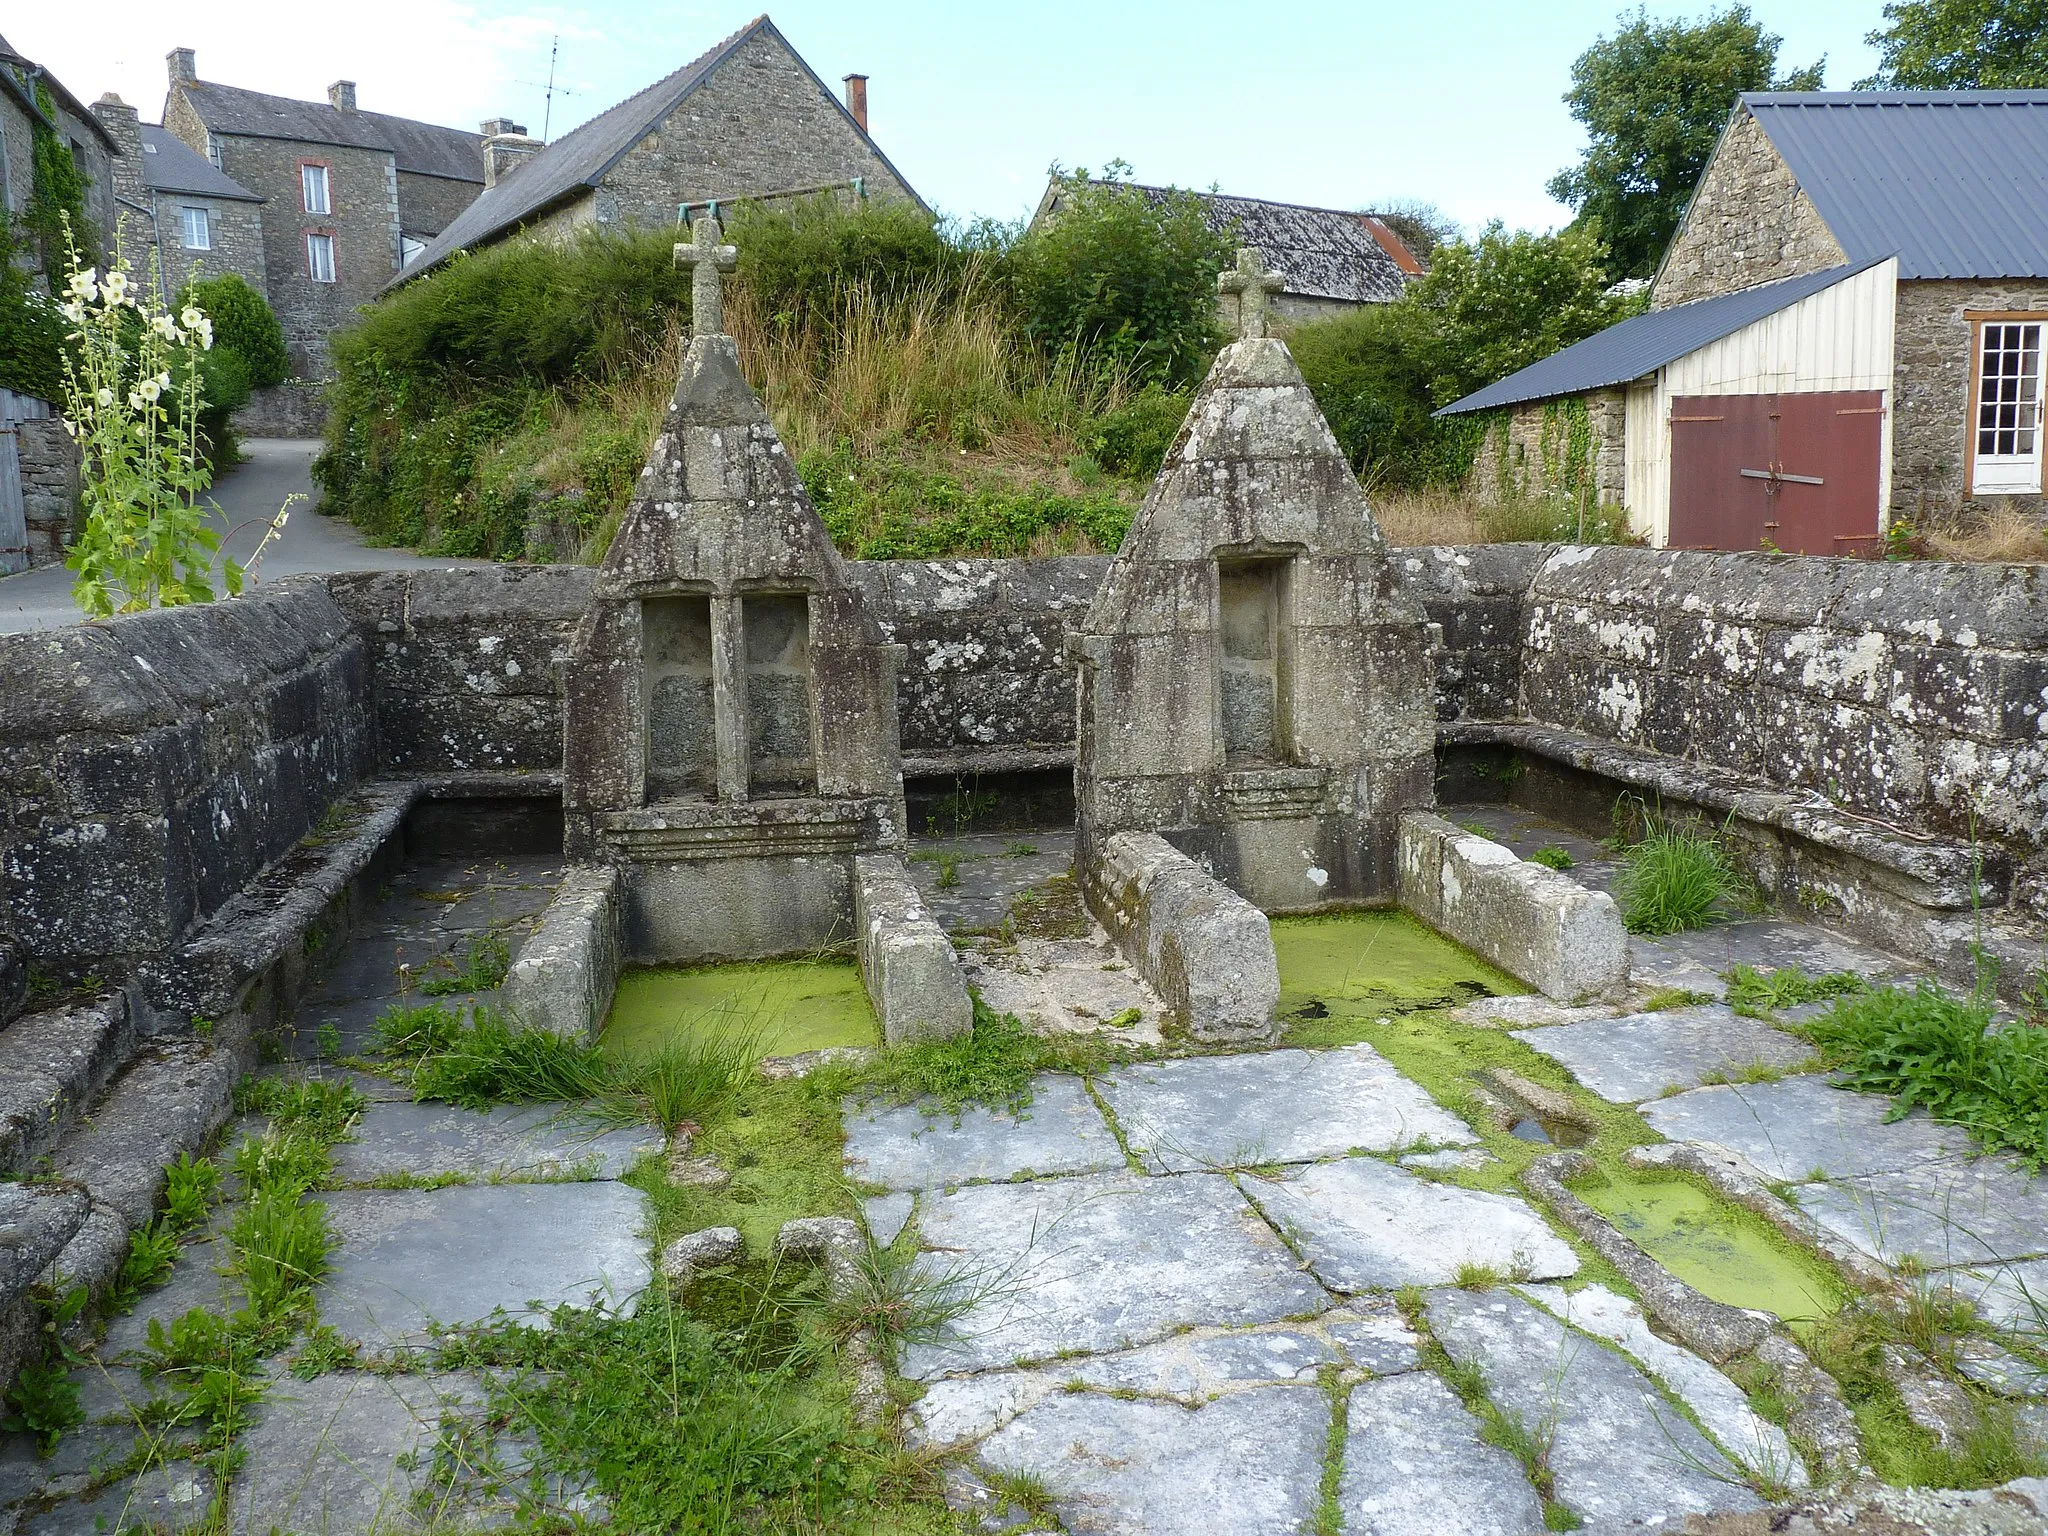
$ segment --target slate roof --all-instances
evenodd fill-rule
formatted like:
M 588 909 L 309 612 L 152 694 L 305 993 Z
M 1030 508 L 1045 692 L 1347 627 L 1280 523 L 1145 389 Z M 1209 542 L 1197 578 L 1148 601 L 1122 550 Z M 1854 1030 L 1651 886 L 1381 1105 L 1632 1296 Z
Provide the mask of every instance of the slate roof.
M 1864 261 L 1646 313 L 1627 319 L 1436 411 L 1439 417 L 1570 395 L 1630 382 L 1728 335 L 1889 259 L 1889 253 Z
M 0 35 L 0 80 L 31 115 L 41 118 L 43 114 L 34 94 L 34 84 L 38 81 L 47 85 L 55 102 L 100 139 L 110 153 L 119 154 L 119 147 L 97 116 L 67 89 L 58 78 L 17 51 Z
M 778 40 L 904 186 L 910 186 L 764 13 L 678 70 L 577 127 L 525 160 L 471 203 L 386 288 L 408 281 L 460 250 L 511 231 L 553 205 L 599 183 L 623 157 L 698 88 L 745 41 L 764 30 Z
M 264 199 L 233 180 L 163 127 L 143 123 L 140 127 L 143 148 L 142 177 L 145 185 L 153 191 L 188 194 L 218 199 L 260 202 Z
M 1386 302 L 1398 297 L 1409 278 L 1421 274 L 1421 265 L 1389 227 L 1371 214 L 1210 193 L 1189 193 L 1201 202 L 1209 228 L 1259 249 L 1266 268 L 1280 277 L 1285 294 L 1362 303 Z M 1033 221 L 1057 211 L 1059 182 L 1049 187 Z M 1125 183 L 1156 204 L 1176 190 L 1143 184 Z
M 1852 263 L 1880 253 L 1900 256 L 1900 279 L 2048 277 L 2048 91 L 1744 93 L 1737 110 L 1748 110 L 1779 152 Z
M 209 130 L 218 133 L 282 139 L 391 152 L 399 171 L 482 184 L 483 176 L 480 134 L 369 111 L 344 112 L 325 102 L 308 102 L 205 81 L 183 83 L 186 99 Z

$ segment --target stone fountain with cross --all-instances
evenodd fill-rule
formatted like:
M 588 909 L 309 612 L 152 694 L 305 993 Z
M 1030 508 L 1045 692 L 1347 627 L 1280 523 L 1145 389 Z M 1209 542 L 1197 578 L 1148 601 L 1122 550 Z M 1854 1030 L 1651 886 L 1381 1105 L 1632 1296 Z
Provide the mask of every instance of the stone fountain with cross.
M 708 211 L 675 257 L 693 267 L 693 331 L 666 419 L 603 564 L 565 665 L 565 849 L 572 860 L 617 870 L 624 959 L 649 964 L 809 953 L 860 934 L 864 969 L 889 1038 L 965 1029 L 972 1013 L 948 941 L 916 904 L 903 862 L 907 825 L 900 769 L 895 680 L 901 648 L 886 643 L 842 563 L 723 330 L 721 281 L 737 257 Z
M 1217 286 L 1237 301 L 1238 338 L 1219 353 L 1074 642 L 1078 668 L 1077 869 L 1090 906 L 1161 992 L 1199 993 L 1189 976 L 1205 957 L 1148 955 L 1133 893 L 1179 888 L 1177 900 L 1215 926 L 1200 949 L 1237 955 L 1230 976 L 1274 975 L 1262 914 L 1394 899 L 1399 812 L 1434 804 L 1435 685 L 1423 612 L 1389 577 L 1387 546 L 1342 452 L 1283 341 L 1267 334 L 1267 300 L 1280 283 L 1247 248 Z M 1271 1026 L 1272 995 L 1218 982 L 1208 1017 L 1185 1020 L 1192 1032 L 1255 1033 Z

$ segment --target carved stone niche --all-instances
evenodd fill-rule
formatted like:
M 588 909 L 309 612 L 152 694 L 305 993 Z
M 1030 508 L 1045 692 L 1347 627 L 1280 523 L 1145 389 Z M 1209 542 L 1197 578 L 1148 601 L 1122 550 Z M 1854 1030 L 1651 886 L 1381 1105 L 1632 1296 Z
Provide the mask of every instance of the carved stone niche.
M 765 414 L 740 375 L 731 338 L 710 334 L 692 341 L 667 421 L 606 560 L 565 664 L 565 845 L 570 858 L 619 865 L 626 893 L 625 945 L 628 959 L 649 964 L 807 952 L 853 936 L 853 861 L 857 854 L 903 850 L 905 826 L 895 708 L 896 647 L 886 644 L 846 573 Z
M 1328 427 L 1281 340 L 1257 337 L 1227 346 L 1209 374 L 1078 635 L 1077 850 L 1084 862 L 1116 831 L 1155 831 L 1265 912 L 1393 901 L 1398 811 L 1433 804 L 1434 687 L 1424 615 L 1391 581 L 1385 542 Z

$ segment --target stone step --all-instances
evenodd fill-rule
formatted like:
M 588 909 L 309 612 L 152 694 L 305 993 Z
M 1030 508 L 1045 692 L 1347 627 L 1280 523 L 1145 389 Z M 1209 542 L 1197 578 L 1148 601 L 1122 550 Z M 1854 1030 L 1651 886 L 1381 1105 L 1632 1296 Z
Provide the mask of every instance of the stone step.
M 63 1249 L 56 1266 L 67 1283 L 81 1283 L 98 1292 L 116 1273 L 128 1249 L 129 1233 L 153 1219 L 164 1188 L 165 1168 L 183 1153 L 198 1153 L 231 1112 L 233 1089 L 252 1056 L 246 1035 L 228 1036 L 223 1032 L 210 1041 L 194 1039 L 165 1040 L 144 1047 L 93 1109 L 89 1120 L 59 1145 L 53 1159 L 57 1173 L 90 1193 L 92 1213 Z
M 39 1330 L 40 1320 L 26 1294 L 49 1264 L 73 1241 L 88 1219 L 90 1200 L 83 1190 L 64 1185 L 0 1183 L 0 1379 L 11 1378 Z
M 19 1018 L 0 1032 L 0 1173 L 22 1176 L 70 1130 L 90 1102 L 116 1073 L 135 1045 L 136 1031 L 126 995 L 116 992 L 86 1003 L 67 1005 Z

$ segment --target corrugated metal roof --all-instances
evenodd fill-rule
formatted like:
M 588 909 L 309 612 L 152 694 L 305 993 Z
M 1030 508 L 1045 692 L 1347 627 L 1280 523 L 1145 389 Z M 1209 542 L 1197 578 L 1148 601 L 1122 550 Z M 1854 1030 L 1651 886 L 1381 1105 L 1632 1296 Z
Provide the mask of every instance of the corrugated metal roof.
M 386 290 L 416 277 L 458 251 L 508 232 L 577 190 L 598 184 L 620 159 L 681 104 L 742 43 L 761 30 L 774 36 L 903 186 L 909 184 L 764 13 L 680 69 L 583 124 L 537 152 L 477 198 L 388 285 Z M 737 199 L 749 191 L 767 192 L 777 188 L 702 190 L 697 198 L 716 194 Z
M 1647 313 L 1622 321 L 1435 412 L 1439 417 L 1570 395 L 1629 382 L 1886 260 L 1888 253 L 1865 261 Z
M 207 128 L 217 133 L 275 138 L 391 152 L 398 170 L 481 184 L 483 177 L 480 134 L 369 111 L 342 111 L 325 102 L 308 102 L 200 80 L 182 85 L 186 98 Z
M 1410 276 L 1420 274 L 1420 266 L 1392 230 L 1371 214 L 1123 182 L 1155 203 L 1175 194 L 1197 197 L 1212 231 L 1232 236 L 1239 244 L 1257 247 L 1268 270 L 1279 276 L 1286 294 L 1363 303 L 1388 302 L 1398 297 Z M 1059 203 L 1057 180 L 1049 188 L 1034 219 L 1056 213 Z M 1393 252 L 1398 250 L 1410 256 L 1405 266 Z
M 154 191 L 196 195 L 219 199 L 258 202 L 265 200 L 229 177 L 163 127 L 143 123 L 140 127 L 143 150 L 141 173 L 145 185 Z
M 1898 254 L 1901 280 L 2048 276 L 2048 91 L 1748 93 L 1739 98 L 1780 153 L 1852 263 L 1877 254 Z

